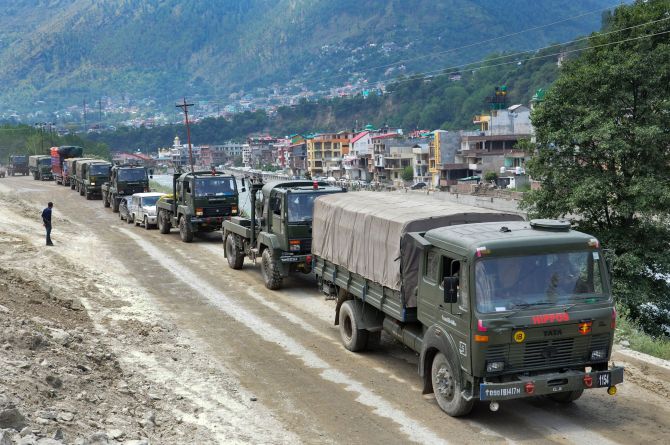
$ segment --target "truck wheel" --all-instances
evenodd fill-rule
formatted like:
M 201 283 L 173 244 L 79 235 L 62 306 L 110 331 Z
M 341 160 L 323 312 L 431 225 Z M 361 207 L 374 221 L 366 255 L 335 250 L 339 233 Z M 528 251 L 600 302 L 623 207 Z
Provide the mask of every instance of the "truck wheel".
M 235 235 L 229 233 L 226 238 L 225 245 L 225 250 L 228 263 L 230 268 L 237 270 L 242 269 L 244 260 L 244 255 L 240 251 L 235 240 Z
M 194 235 L 190 224 L 186 222 L 186 217 L 179 218 L 179 228 L 181 240 L 186 243 L 192 243 Z
M 86 200 L 91 200 L 92 198 L 92 196 L 90 192 L 86 191 L 85 194 Z
M 265 286 L 271 290 L 276 290 L 280 288 L 282 282 L 281 269 L 270 248 L 266 248 L 262 254 L 261 268 Z
M 365 329 L 360 329 L 362 314 L 362 310 L 357 306 L 353 300 L 349 300 L 344 302 L 340 308 L 339 317 L 339 326 L 341 339 L 345 348 L 353 352 L 363 351 L 367 346 L 370 332 Z
M 110 196 L 112 210 L 114 213 L 119 212 L 119 206 L 120 202 L 117 199 L 115 195 L 111 195 L 111 198 Z
M 581 389 L 578 390 L 569 391 L 546 395 L 549 399 L 559 403 L 570 403 L 580 398 L 585 390 Z
M 168 220 L 169 216 L 167 216 L 166 212 L 160 211 L 159 211 L 157 219 L 158 221 L 158 227 L 161 234 L 167 234 L 170 232 L 171 226 L 171 222 Z
M 79 188 L 79 192 L 80 196 L 84 196 L 86 192 L 85 187 L 81 186 Z
M 432 363 L 431 376 L 434 393 L 439 406 L 444 411 L 449 415 L 453 417 L 457 417 L 466 415 L 473 409 L 474 399 L 466 401 L 461 394 L 462 390 L 460 375 L 460 371 L 443 353 L 438 352 L 434 358 Z

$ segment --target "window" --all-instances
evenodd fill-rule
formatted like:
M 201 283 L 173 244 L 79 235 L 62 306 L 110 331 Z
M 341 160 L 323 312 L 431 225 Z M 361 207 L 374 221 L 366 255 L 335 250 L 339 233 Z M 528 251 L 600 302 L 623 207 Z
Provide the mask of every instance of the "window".
M 425 277 L 430 280 L 434 282 L 436 281 L 440 258 L 438 252 L 434 250 L 431 250 L 427 252 L 426 260 Z

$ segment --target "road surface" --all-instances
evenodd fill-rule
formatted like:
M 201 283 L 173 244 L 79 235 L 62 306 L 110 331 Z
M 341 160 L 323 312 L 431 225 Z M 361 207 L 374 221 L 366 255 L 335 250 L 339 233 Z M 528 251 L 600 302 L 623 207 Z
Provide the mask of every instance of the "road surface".
M 200 428 L 210 428 L 204 443 L 232 440 L 271 443 L 365 443 L 369 444 L 418 443 L 553 443 L 598 444 L 667 443 L 670 424 L 670 385 L 666 375 L 617 354 L 616 362 L 628 367 L 625 381 L 614 398 L 602 390 L 587 391 L 579 401 L 566 407 L 540 398 L 501 403 L 499 412 L 490 412 L 486 403 L 478 403 L 469 418 L 453 419 L 441 412 L 432 396 L 422 396 L 415 353 L 385 336 L 379 351 L 353 355 L 340 345 L 338 328 L 333 325 L 334 304 L 318 293 L 309 275 L 288 279 L 280 292 L 263 288 L 259 267 L 246 260 L 243 271 L 230 270 L 224 258 L 219 233 L 196 238 L 192 244 L 182 243 L 176 230 L 168 235 L 127 224 L 98 201 L 87 201 L 68 188 L 22 176 L 0 180 L 0 221 L 3 233 L 21 237 L 37 247 L 35 256 L 67 257 L 83 279 L 98 279 L 98 284 L 111 287 L 104 298 L 82 300 L 124 365 L 174 390 L 181 390 L 202 407 L 200 417 L 182 416 L 184 423 L 200 422 Z M 170 323 L 176 334 L 194 344 L 194 365 L 180 361 L 176 369 L 169 363 L 169 353 L 157 346 L 152 360 L 114 343 L 114 336 L 123 330 L 129 316 L 141 320 L 147 314 Z M 43 247 L 39 211 L 47 201 L 54 201 L 53 251 Z M 231 393 L 250 395 L 237 409 L 230 408 Z M 238 416 L 218 431 L 215 422 Z M 208 377 L 198 374 L 204 362 L 208 365 Z M 21 267 L 40 267 L 38 262 Z

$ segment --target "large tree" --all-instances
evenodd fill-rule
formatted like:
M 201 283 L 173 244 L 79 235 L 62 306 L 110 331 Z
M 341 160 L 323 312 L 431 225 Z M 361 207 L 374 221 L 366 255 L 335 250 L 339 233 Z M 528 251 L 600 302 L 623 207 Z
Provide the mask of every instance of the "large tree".
M 547 217 L 569 216 L 581 230 L 597 235 L 605 247 L 614 250 L 613 279 L 615 297 L 629 310 L 631 315 L 642 320 L 647 332 L 670 335 L 670 308 L 670 289 L 667 281 L 670 276 L 670 33 L 670 0 L 650 0 L 619 7 L 605 19 L 603 31 L 592 36 L 586 49 L 577 57 L 563 66 L 558 79 L 547 93 L 546 100 L 535 109 L 532 116 L 537 138 L 536 154 L 528 168 L 531 175 L 542 182 L 541 189 L 528 194 L 523 203 L 531 214 Z

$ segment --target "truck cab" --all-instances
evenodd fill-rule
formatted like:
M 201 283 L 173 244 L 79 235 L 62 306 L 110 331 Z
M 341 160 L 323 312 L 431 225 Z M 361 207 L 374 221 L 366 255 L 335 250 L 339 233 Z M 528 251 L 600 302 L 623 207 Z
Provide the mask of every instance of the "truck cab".
M 94 197 L 102 196 L 102 187 L 103 183 L 108 182 L 110 178 L 111 163 L 99 160 L 94 160 L 92 161 L 84 161 L 81 170 L 82 176 L 80 190 L 80 195 L 85 196 L 88 201 Z
M 231 268 L 238 269 L 242 267 L 244 256 L 248 256 L 253 260 L 261 256 L 261 268 L 265 284 L 270 289 L 278 289 L 283 279 L 294 272 L 310 273 L 312 265 L 311 245 L 312 241 L 312 226 L 314 202 L 319 196 L 336 193 L 342 193 L 347 189 L 313 181 L 297 180 L 293 181 L 275 181 L 265 184 L 251 184 L 252 218 L 234 218 L 223 225 L 223 238 L 226 257 Z
M 35 180 L 53 180 L 52 171 L 52 160 L 50 156 L 42 155 L 35 155 L 29 157 L 29 170 Z
M 194 234 L 200 232 L 210 232 L 219 230 L 224 221 L 238 215 L 238 194 L 237 185 L 234 177 L 214 170 L 183 173 L 178 173 L 173 176 L 173 196 L 164 196 L 157 204 L 157 219 L 158 227 L 161 233 L 167 234 L 173 226 L 179 227 L 181 241 L 192 242 Z
M 101 187 L 103 204 L 106 207 L 111 207 L 113 212 L 118 212 L 120 199 L 125 196 L 132 195 L 136 193 L 149 192 L 149 175 L 146 167 L 128 164 L 115 165 L 111 168 L 109 181 L 104 183 Z

